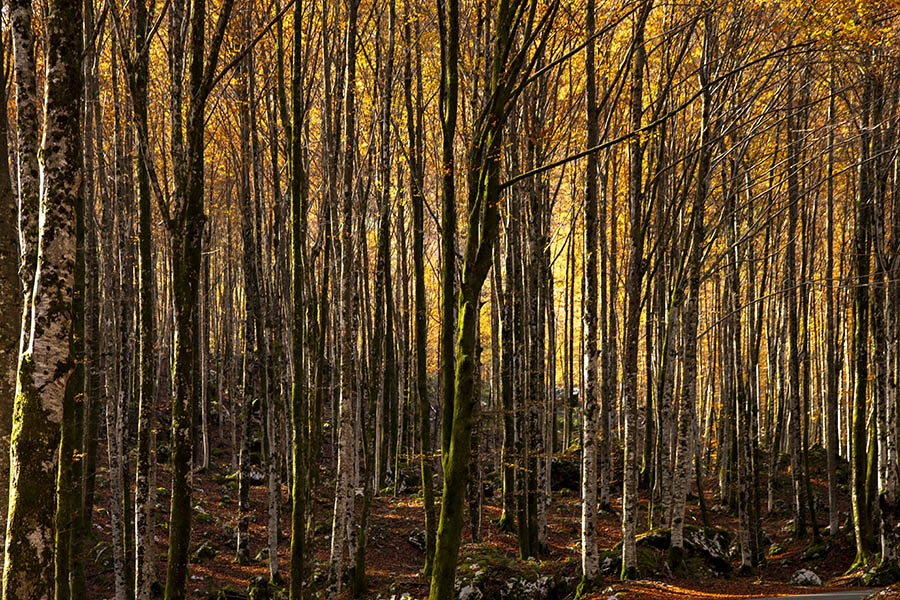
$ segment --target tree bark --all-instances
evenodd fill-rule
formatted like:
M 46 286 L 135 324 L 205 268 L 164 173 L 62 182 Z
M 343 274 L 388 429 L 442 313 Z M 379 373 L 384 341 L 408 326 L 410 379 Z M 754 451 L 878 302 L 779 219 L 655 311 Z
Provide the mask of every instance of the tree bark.
M 700 80 L 702 103 L 696 189 L 691 208 L 689 234 L 691 238 L 687 267 L 688 277 L 688 292 L 684 311 L 682 340 L 684 351 L 681 398 L 678 427 L 678 434 L 674 465 L 672 517 L 670 547 L 667 559 L 670 569 L 679 570 L 684 569 L 683 533 L 686 497 L 690 486 L 689 475 L 693 456 L 696 421 L 696 405 L 698 394 L 698 330 L 702 262 L 705 240 L 704 215 L 712 151 L 710 140 L 714 137 L 710 130 L 711 92 L 709 85 L 709 55 L 712 32 L 708 21 L 712 18 L 707 14 L 701 56 Z M 697 490 L 702 498 L 702 487 Z M 699 467 L 697 473 L 699 483 Z
M 83 165 L 79 117 L 82 99 L 82 39 L 80 2 L 53 0 L 48 4 L 45 23 L 46 74 L 44 100 L 44 134 L 40 156 L 41 197 L 40 202 L 40 227 L 36 254 L 41 268 L 35 275 L 27 342 L 23 344 L 18 367 L 10 455 L 10 487 L 5 561 L 2 588 L 3 598 L 37 600 L 50 599 L 54 593 L 54 549 L 56 506 L 55 498 L 60 434 L 63 415 L 73 409 L 67 403 L 66 387 L 74 368 L 71 345 L 76 238 L 76 207 L 82 196 Z M 21 7 L 24 24 L 30 27 L 30 7 Z
M 853 309 L 852 362 L 853 382 L 851 438 L 851 490 L 852 512 L 857 553 L 854 565 L 865 566 L 869 559 L 874 544 L 871 519 L 868 511 L 866 498 L 867 444 L 866 420 L 868 369 L 869 298 L 872 202 L 870 152 L 871 137 L 870 108 L 873 101 L 873 84 L 868 73 L 864 77 L 861 101 L 861 131 L 859 139 L 858 179 L 855 203 L 855 229 L 853 241 L 854 258 L 853 263 Z
M 308 391 L 303 356 L 305 333 L 303 325 L 305 308 L 303 288 L 307 274 L 306 255 L 307 203 L 303 140 L 300 133 L 305 116 L 303 89 L 303 34 L 302 3 L 296 2 L 294 8 L 292 67 L 291 74 L 290 156 L 290 226 L 291 230 L 290 249 L 291 273 L 291 364 L 292 386 L 291 390 L 292 458 L 293 477 L 291 491 L 290 600 L 303 600 L 307 556 L 305 540 L 307 519 L 306 510 L 308 476 L 307 455 L 310 447 L 308 437 L 303 434 L 307 431 L 308 411 L 307 394 L 321 394 L 320 387 L 324 360 L 320 354 L 317 358 L 316 391 Z M 331 242 L 327 242 L 325 257 L 327 262 Z M 320 334 L 324 342 L 324 322 Z M 328 290 L 323 288 L 323 303 Z M 326 263 L 324 272 L 330 267 Z
M 599 558 L 596 526 L 597 514 L 597 459 L 599 376 L 598 361 L 598 271 L 597 236 L 600 228 L 605 228 L 605 223 L 598 223 L 597 206 L 598 157 L 596 153 L 590 153 L 586 159 L 585 196 L 583 212 L 585 296 L 582 311 L 582 320 L 585 354 L 583 361 L 584 369 L 584 388 L 581 394 L 582 447 L 581 470 L 582 501 L 581 506 L 581 556 L 582 577 L 579 594 L 591 590 L 599 574 Z M 585 93 L 587 128 L 586 147 L 591 148 L 597 145 L 599 137 L 595 60 L 595 46 L 592 37 L 595 31 L 595 0 L 588 0 L 587 7 L 585 36 L 590 40 L 585 49 Z
M 626 314 L 624 337 L 625 343 L 622 368 L 623 378 L 623 406 L 625 414 L 625 449 L 622 512 L 622 579 L 632 579 L 638 576 L 635 540 L 638 504 L 639 432 L 637 399 L 638 355 L 641 303 L 641 290 L 645 267 L 644 263 L 645 211 L 643 204 L 643 159 L 644 143 L 638 135 L 630 141 L 629 200 L 629 240 L 627 273 L 625 278 Z M 653 0 L 646 0 L 637 18 L 634 30 L 633 53 L 631 71 L 632 79 L 630 105 L 632 131 L 641 129 L 643 109 L 643 84 L 645 61 L 644 28 Z
M 22 332 L 22 317 L 23 297 L 21 283 L 18 276 L 20 261 L 17 236 L 12 235 L 0 236 L 0 298 L 4 298 L 2 315 L 0 315 L 0 473 L 9 474 L 9 450 L 16 385 L 16 375 L 20 336 Z M 4 158 L 9 156 L 7 112 L 0 112 L 0 146 L 3 150 L 0 161 L 0 231 L 12 232 L 17 230 L 16 216 L 18 212 L 17 199 L 11 183 L 9 161 Z M 0 564 L 5 560 L 5 526 L 7 515 L 9 484 L 8 476 L 0 476 Z M 0 77 L 0 106 L 7 106 L 5 77 Z M 0 48 L 0 64 L 3 60 L 4 48 Z
M 165 591 L 165 600 L 183 600 L 186 596 L 191 520 L 191 470 L 192 456 L 191 421 L 192 403 L 195 396 L 193 371 L 195 363 L 196 314 L 198 305 L 198 286 L 205 221 L 203 190 L 204 182 L 204 141 L 205 107 L 212 86 L 222 42 L 235 0 L 223 0 L 206 52 L 206 0 L 191 0 L 190 11 L 185 13 L 183 0 L 175 0 L 170 9 L 170 71 L 171 135 L 170 144 L 174 174 L 173 212 L 167 221 L 170 237 L 172 264 L 172 303 L 174 311 L 174 347 L 172 417 L 172 482 L 167 573 Z M 188 103 L 185 111 L 182 96 L 183 51 L 186 40 L 190 53 L 188 68 Z M 189 41 L 181 38 L 183 19 L 188 19 Z
M 345 48 L 344 111 L 343 138 L 344 144 L 340 239 L 341 243 L 340 297 L 341 302 L 340 373 L 340 392 L 337 479 L 329 565 L 328 597 L 334 599 L 340 593 L 344 571 L 344 551 L 349 539 L 347 533 L 354 518 L 354 496 L 352 484 L 355 448 L 353 428 L 356 400 L 354 385 L 354 360 L 357 337 L 355 310 L 356 302 L 355 267 L 355 239 L 353 233 L 354 206 L 353 193 L 356 129 L 355 96 L 356 74 L 357 13 L 359 0 L 348 0 L 348 9 Z
M 407 50 L 404 66 L 404 98 L 406 107 L 408 144 L 411 150 L 409 181 L 413 222 L 414 318 L 415 342 L 415 389 L 419 418 L 420 465 L 424 502 L 426 543 L 423 575 L 430 578 L 435 546 L 436 531 L 433 482 L 433 466 L 431 432 L 431 403 L 428 397 L 428 387 L 426 355 L 427 338 L 424 245 L 424 184 L 421 62 L 417 46 L 416 51 L 416 85 L 415 108 L 413 103 L 412 54 L 413 33 L 410 20 L 415 22 L 415 34 L 418 39 L 419 27 L 418 16 L 410 16 L 408 3 L 404 23 L 404 34 Z

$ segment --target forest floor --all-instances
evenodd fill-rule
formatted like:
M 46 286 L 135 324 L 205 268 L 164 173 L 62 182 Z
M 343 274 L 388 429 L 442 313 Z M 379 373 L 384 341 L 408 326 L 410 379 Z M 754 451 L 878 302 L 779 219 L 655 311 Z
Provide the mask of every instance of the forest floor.
M 853 534 L 849 530 L 830 542 L 830 549 L 822 557 L 810 560 L 803 557 L 809 539 L 794 540 L 789 531 L 790 511 L 786 509 L 787 480 L 777 487 L 776 511 L 763 515 L 762 527 L 773 543 L 764 566 L 751 576 L 677 578 L 667 576 L 662 568 L 645 580 L 623 583 L 613 576 L 607 577 L 590 600 L 610 598 L 659 600 L 764 598 L 845 589 L 851 579 L 843 576 L 854 558 Z M 192 558 L 188 594 L 193 598 L 216 598 L 219 589 L 245 593 L 252 577 L 267 577 L 266 538 L 266 486 L 252 486 L 251 564 L 239 565 L 234 562 L 237 519 L 237 483 L 229 464 L 194 474 L 192 552 L 203 545 L 207 550 Z M 425 557 L 415 536 L 424 530 L 422 500 L 416 489 L 395 496 L 386 492 L 374 498 L 367 547 L 368 598 L 399 599 L 404 592 L 417 599 L 427 595 L 427 582 L 419 575 Z M 468 525 L 464 528 L 461 561 L 490 557 L 502 561 L 505 569 L 528 568 L 543 575 L 556 574 L 576 578 L 579 573 L 580 504 L 578 494 L 562 488 L 554 493 L 548 513 L 548 553 L 538 561 L 518 561 L 516 535 L 499 531 L 496 522 L 500 515 L 499 494 L 485 495 L 480 543 L 473 543 Z M 113 596 L 113 562 L 110 544 L 105 456 L 99 457 L 98 493 L 93 522 L 94 539 L 84 545 L 91 549 L 87 561 L 90 598 L 108 598 Z M 322 472 L 311 505 L 310 541 L 315 563 L 312 568 L 313 590 L 322 587 L 328 559 L 333 491 L 331 473 Z M 156 540 L 158 578 L 165 579 L 170 474 L 168 465 L 159 465 Z M 621 539 L 621 518 L 614 500 L 613 512 L 600 515 L 598 531 L 600 548 L 610 548 Z M 737 516 L 717 504 L 713 492 L 704 491 L 710 525 L 737 531 Z M 282 499 L 279 563 L 282 574 L 289 568 L 290 511 L 286 487 Z M 827 510 L 818 499 L 827 498 L 823 468 L 816 459 L 811 462 L 820 528 L 827 519 Z M 800 568 L 812 569 L 825 583 L 820 587 L 789 586 L 791 575 Z M 687 524 L 701 525 L 698 503 L 694 497 L 688 504 Z M 225 448 L 218 448 L 211 463 L 227 463 Z M 642 499 L 640 527 L 646 529 L 647 500 Z M 883 598 L 900 600 L 900 594 Z

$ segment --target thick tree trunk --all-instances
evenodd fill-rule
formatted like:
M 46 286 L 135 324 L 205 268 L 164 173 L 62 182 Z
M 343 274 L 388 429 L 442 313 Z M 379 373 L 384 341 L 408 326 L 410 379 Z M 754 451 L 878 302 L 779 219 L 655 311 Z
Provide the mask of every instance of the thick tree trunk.
M 82 200 L 83 164 L 79 117 L 83 91 L 81 12 L 81 3 L 53 0 L 48 4 L 45 22 L 46 75 L 44 101 L 44 136 L 40 155 L 41 171 L 40 228 L 36 252 L 41 268 L 35 275 L 27 343 L 24 335 L 18 369 L 10 451 L 10 488 L 5 561 L 1 594 L 8 599 L 45 600 L 54 595 L 54 549 L 56 506 L 55 497 L 60 434 L 63 415 L 68 412 L 66 388 L 74 367 L 71 354 L 72 319 L 76 240 L 76 206 Z M 23 7 L 23 21 L 30 27 L 30 7 Z

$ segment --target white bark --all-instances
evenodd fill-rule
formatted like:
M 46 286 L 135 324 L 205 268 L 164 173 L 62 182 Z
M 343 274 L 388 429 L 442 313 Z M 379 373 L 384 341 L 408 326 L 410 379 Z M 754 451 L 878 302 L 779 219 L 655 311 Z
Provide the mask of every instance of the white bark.
M 270 393 L 266 401 L 266 422 L 268 442 L 267 472 L 268 494 L 268 521 L 267 525 L 268 549 L 268 560 L 270 580 L 277 580 L 279 572 L 278 561 L 279 511 L 281 492 L 277 435 L 277 426 L 275 417 L 274 394 Z
M 76 207 L 82 193 L 82 163 L 79 115 L 82 89 L 80 3 L 48 2 L 45 24 L 44 131 L 40 155 L 40 202 L 38 218 L 37 259 L 29 321 L 24 321 L 15 399 L 13 432 L 10 444 L 10 490 L 2 596 L 8 599 L 49 600 L 54 594 L 54 556 L 57 464 L 65 390 L 74 365 L 70 352 L 74 274 Z M 13 24 L 15 45 L 30 37 L 31 3 L 17 6 L 18 16 Z M 35 74 L 27 56 L 29 42 L 25 40 L 26 52 L 16 52 L 17 73 L 28 79 Z M 34 86 L 22 99 L 32 108 L 35 104 Z M 23 66 L 30 72 L 20 73 Z

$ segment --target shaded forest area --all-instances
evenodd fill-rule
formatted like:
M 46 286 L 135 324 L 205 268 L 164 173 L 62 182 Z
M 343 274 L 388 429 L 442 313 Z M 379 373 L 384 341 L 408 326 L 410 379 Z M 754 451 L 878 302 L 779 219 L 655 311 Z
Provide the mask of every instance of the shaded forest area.
M 771 597 L 818 588 L 884 587 L 900 582 L 900 138 L 900 3 L 833 0 L 434 0 L 6 0 L 2 10 L 0 138 L 10 158 L 0 163 L 0 422 L 1 520 L 5 520 L 2 600 L 359 598 L 448 600 Z

